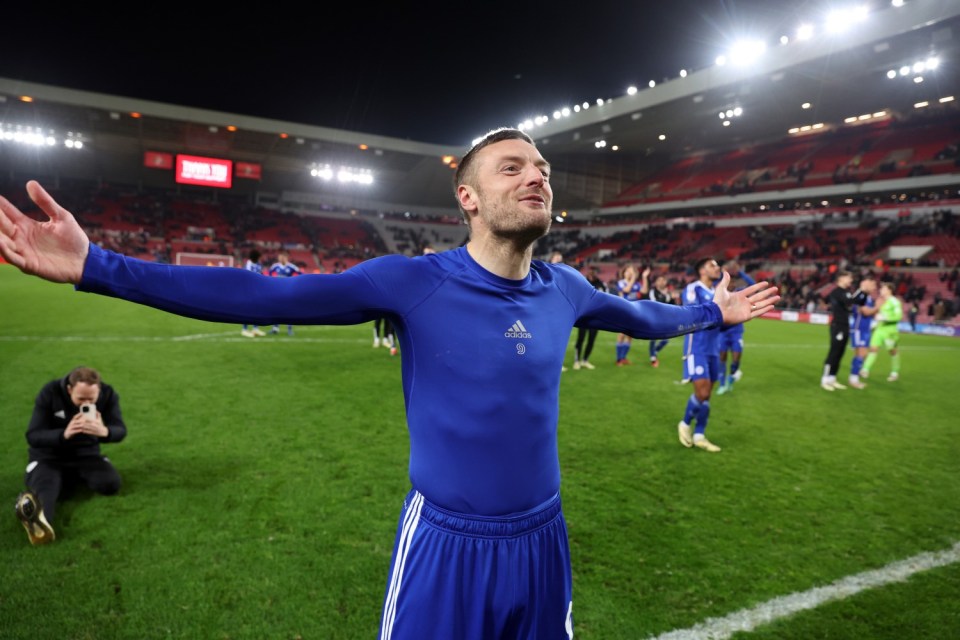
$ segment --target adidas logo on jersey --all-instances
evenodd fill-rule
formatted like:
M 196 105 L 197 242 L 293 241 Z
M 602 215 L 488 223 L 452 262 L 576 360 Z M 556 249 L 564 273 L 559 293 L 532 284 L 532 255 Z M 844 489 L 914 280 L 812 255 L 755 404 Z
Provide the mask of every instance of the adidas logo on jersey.
M 505 337 L 510 338 L 523 338 L 527 339 L 532 338 L 532 334 L 528 331 L 520 320 L 517 320 L 504 334 Z

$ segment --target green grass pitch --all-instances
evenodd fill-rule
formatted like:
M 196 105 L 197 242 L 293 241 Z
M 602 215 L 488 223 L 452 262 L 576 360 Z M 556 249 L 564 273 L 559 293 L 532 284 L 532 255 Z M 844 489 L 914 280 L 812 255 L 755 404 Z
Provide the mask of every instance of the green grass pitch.
M 0 434 L 0 483 L 8 500 L 7 516 L 0 524 L 0 639 L 355 639 L 376 637 L 396 522 L 409 483 L 399 357 L 372 347 L 372 324 L 347 327 L 296 327 L 295 337 L 241 338 L 238 326 L 195 321 L 24 276 L 0 264 Z M 564 501 L 573 558 L 575 637 L 581 640 L 647 639 L 927 552 L 947 550 L 960 540 L 960 390 L 960 340 L 903 335 L 901 381 L 885 383 L 888 358 L 882 354 L 867 389 L 828 393 L 818 387 L 828 340 L 826 327 L 758 320 L 747 325 L 742 379 L 731 394 L 713 397 L 709 435 L 724 451 L 714 455 L 680 446 L 675 431 L 691 387 L 679 385 L 681 338 L 666 346 L 659 370 L 646 365 L 646 341 L 634 341 L 631 367 L 614 367 L 614 334 L 600 333 L 592 359 L 597 369 L 562 373 L 559 436 Z M 117 388 L 130 432 L 125 442 L 103 447 L 125 478 L 122 492 L 110 498 L 81 494 L 58 510 L 56 543 L 32 548 L 12 510 L 27 459 L 25 432 L 35 394 L 42 384 L 79 364 L 94 366 Z M 735 637 L 778 638 L 946 638 L 960 635 L 960 565 L 951 564 L 785 618 Z

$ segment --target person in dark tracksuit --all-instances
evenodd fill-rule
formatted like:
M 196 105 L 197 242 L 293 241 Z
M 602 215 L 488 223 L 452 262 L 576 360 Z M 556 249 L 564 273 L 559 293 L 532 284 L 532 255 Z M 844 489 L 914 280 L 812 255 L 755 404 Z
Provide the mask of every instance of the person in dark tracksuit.
M 108 458 L 101 453 L 100 443 L 115 443 L 124 440 L 127 431 L 121 412 L 118 395 L 111 386 L 103 382 L 98 371 L 88 367 L 77 367 L 66 376 L 49 382 L 38 393 L 26 435 L 29 446 L 29 460 L 25 475 L 26 491 L 21 492 L 17 499 L 15 511 L 25 528 L 32 544 L 46 544 L 56 539 L 52 525 L 58 500 L 81 484 L 102 495 L 116 494 L 121 488 L 121 477 Z
M 827 296 L 827 301 L 831 317 L 830 326 L 830 344 L 828 353 L 825 360 L 821 380 L 821 387 L 825 390 L 830 391 L 847 389 L 846 385 L 837 382 L 836 375 L 850 338 L 850 315 L 854 304 L 865 304 L 866 295 L 859 290 L 850 292 L 853 276 L 849 271 L 838 271 L 835 280 L 836 286 Z

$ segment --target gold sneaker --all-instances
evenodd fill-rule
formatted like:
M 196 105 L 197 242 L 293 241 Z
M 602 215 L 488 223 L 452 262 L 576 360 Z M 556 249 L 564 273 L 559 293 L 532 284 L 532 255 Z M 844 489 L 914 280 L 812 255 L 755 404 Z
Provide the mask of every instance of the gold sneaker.
M 692 438 L 690 425 L 681 420 L 678 425 L 678 433 L 681 444 L 686 447 L 692 447 L 694 443 Z
M 39 500 L 33 492 L 23 491 L 17 497 L 15 508 L 16 514 L 26 530 L 31 544 L 36 545 L 46 544 L 55 540 L 55 532 L 44 516 Z
M 699 438 L 695 438 L 693 441 L 693 446 L 704 450 L 710 452 L 720 452 L 721 450 L 720 446 L 715 445 L 708 440 L 704 437 Z

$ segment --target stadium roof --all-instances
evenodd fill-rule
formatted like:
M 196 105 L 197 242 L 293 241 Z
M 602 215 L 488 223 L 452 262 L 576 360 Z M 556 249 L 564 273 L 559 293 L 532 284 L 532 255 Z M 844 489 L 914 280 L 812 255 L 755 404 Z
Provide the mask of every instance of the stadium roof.
M 954 96 L 960 101 L 960 3 L 947 0 L 925 0 L 877 11 L 870 20 L 837 36 L 822 36 L 769 48 L 752 66 L 716 65 L 595 105 L 528 130 L 554 168 L 557 208 L 589 211 L 679 154 L 782 138 L 790 128 L 811 125 L 840 126 L 846 118 L 882 112 L 898 118 L 910 117 L 919 102 L 957 114 L 957 101 L 941 104 L 940 99 Z M 464 153 L 462 148 L 162 103 L 0 78 L 1 126 L 81 133 L 88 144 L 70 160 L 54 159 L 48 150 L 5 152 L 12 147 L 0 141 L 0 168 L 16 179 L 51 174 L 151 184 L 173 179 L 142 165 L 145 150 L 213 156 L 263 165 L 261 182 L 235 181 L 239 191 L 312 192 L 331 204 L 341 207 L 439 212 L 455 212 L 451 188 L 452 170 L 442 159 Z M 372 169 L 375 183 L 365 188 L 321 184 L 307 172 L 312 163 Z M 940 63 L 934 70 L 915 66 L 934 58 Z M 742 116 L 721 118 L 719 113 L 740 108 Z

